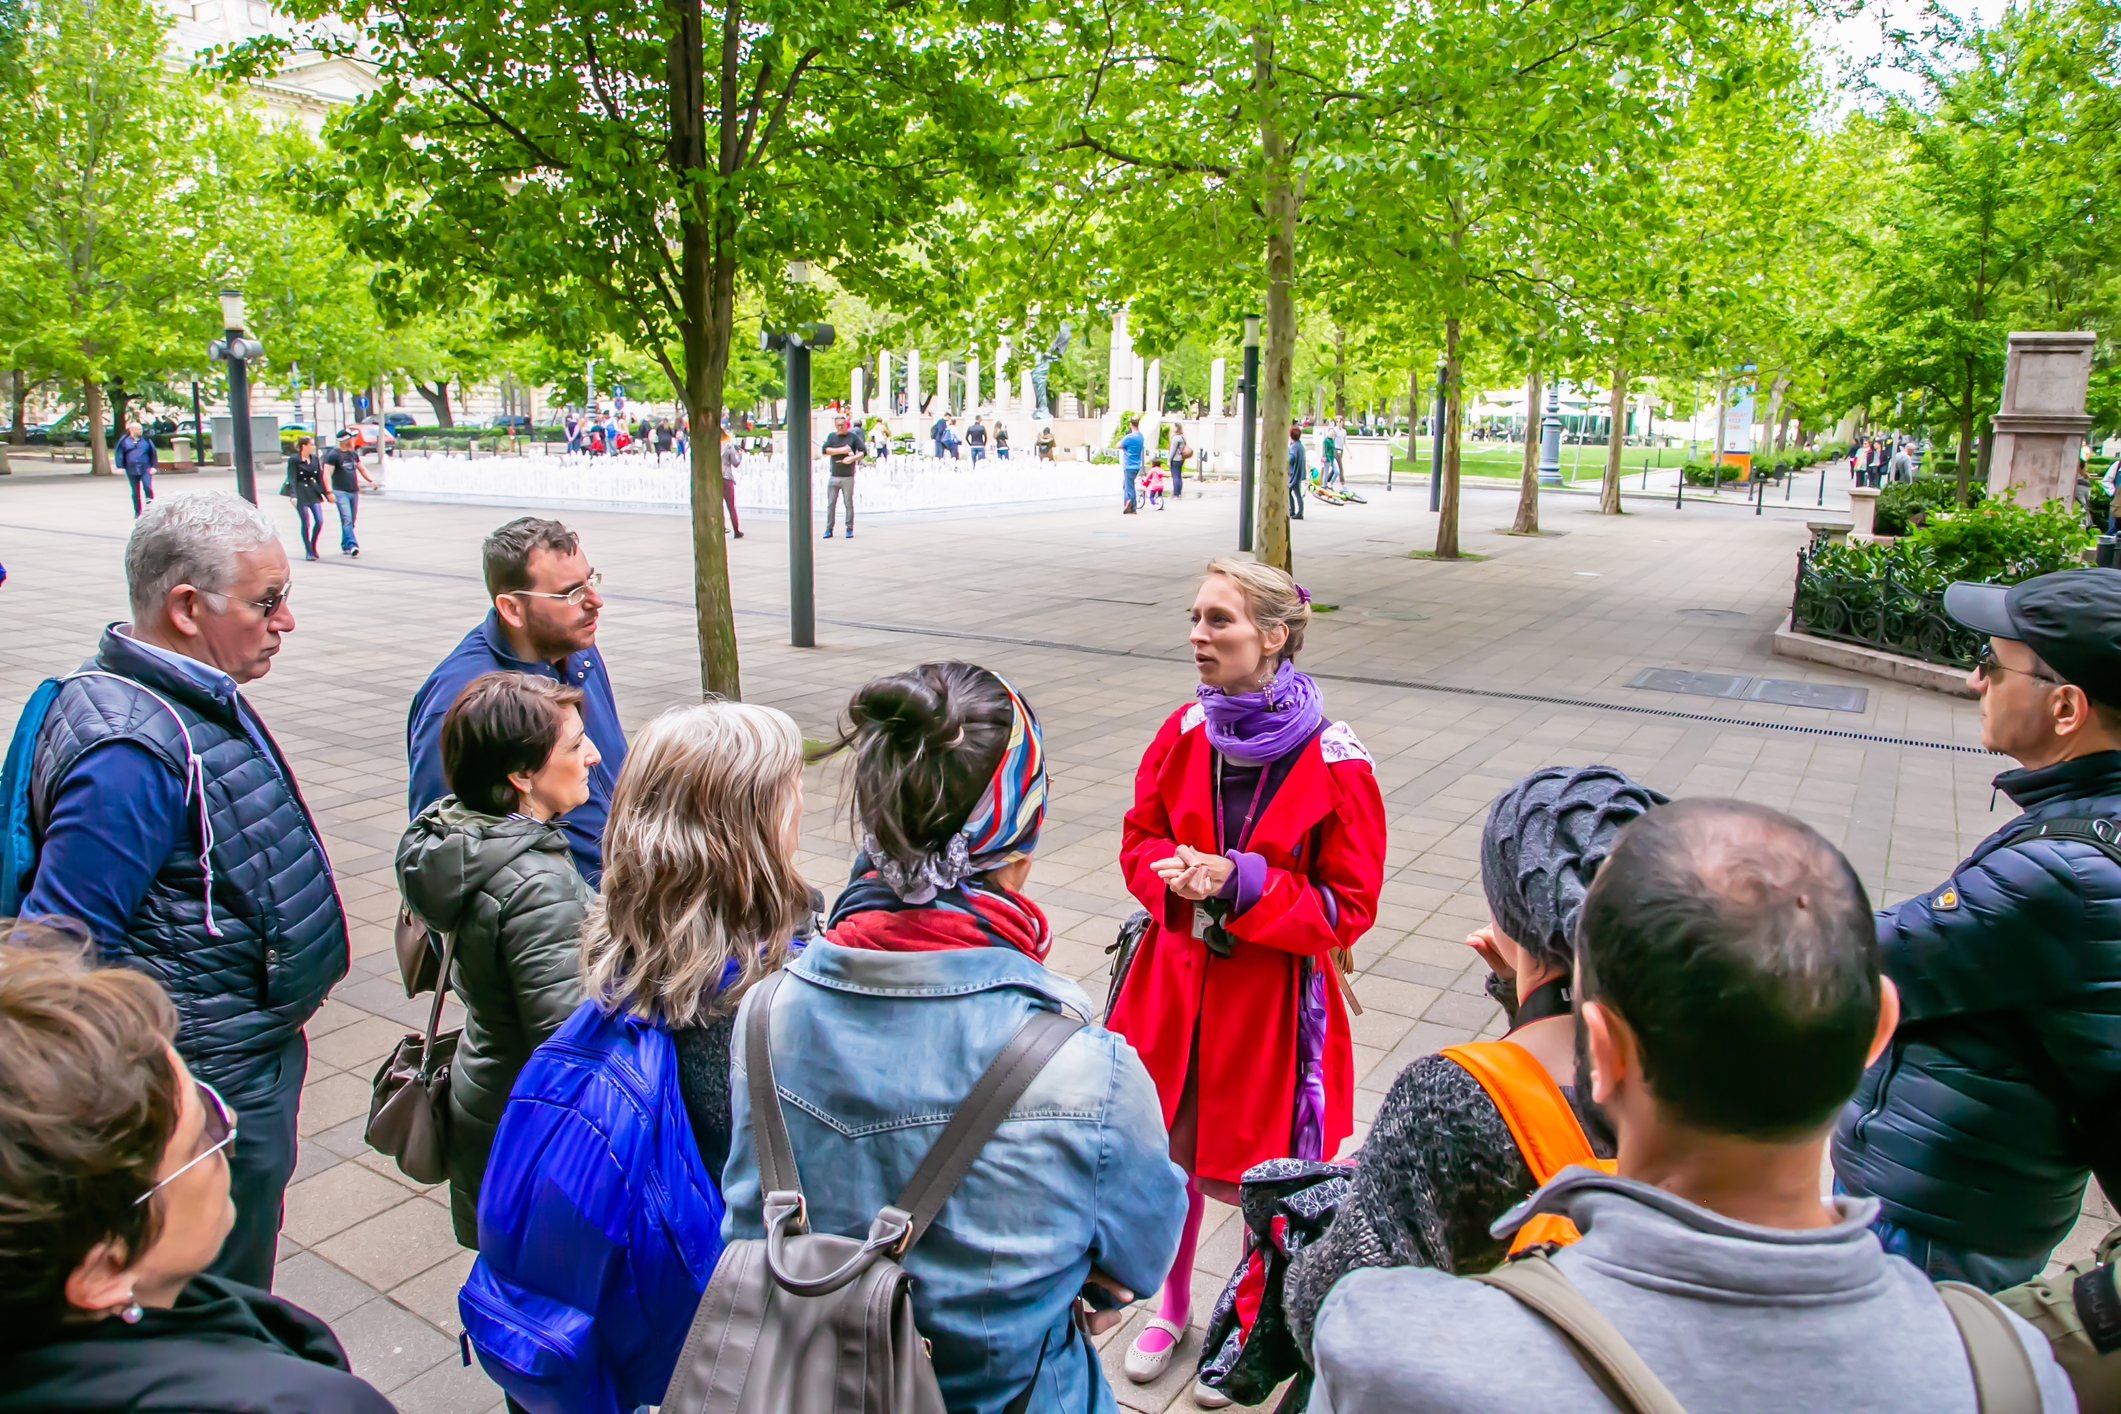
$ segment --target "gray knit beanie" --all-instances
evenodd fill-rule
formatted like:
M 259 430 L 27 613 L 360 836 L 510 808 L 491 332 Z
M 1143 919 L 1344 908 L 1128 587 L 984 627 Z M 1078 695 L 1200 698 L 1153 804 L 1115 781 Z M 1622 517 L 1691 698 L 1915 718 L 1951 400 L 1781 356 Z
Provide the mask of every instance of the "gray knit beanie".
M 1518 782 L 1494 801 L 1482 833 L 1482 882 L 1492 916 L 1504 933 L 1547 964 L 1569 969 L 1573 963 L 1573 934 L 1577 915 L 1598 866 L 1610 852 L 1621 828 L 1668 799 L 1609 766 L 1543 768 Z

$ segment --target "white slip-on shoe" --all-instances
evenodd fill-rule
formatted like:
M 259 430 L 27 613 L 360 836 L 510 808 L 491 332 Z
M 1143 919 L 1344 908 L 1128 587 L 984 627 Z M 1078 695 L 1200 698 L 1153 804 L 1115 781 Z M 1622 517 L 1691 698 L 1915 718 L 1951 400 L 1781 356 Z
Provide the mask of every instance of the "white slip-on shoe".
M 1232 1397 L 1196 1379 L 1191 1390 L 1192 1401 L 1196 1407 L 1203 1409 L 1222 1409 L 1234 1403 Z
M 1160 1377 L 1185 1339 L 1185 1328 L 1160 1316 L 1151 1318 L 1128 1350 L 1124 1360 L 1124 1370 L 1130 1380 L 1139 1384 L 1151 1383 Z M 1171 1339 L 1160 1351 L 1145 1351 L 1139 1341 L 1152 1331 L 1161 1331 Z

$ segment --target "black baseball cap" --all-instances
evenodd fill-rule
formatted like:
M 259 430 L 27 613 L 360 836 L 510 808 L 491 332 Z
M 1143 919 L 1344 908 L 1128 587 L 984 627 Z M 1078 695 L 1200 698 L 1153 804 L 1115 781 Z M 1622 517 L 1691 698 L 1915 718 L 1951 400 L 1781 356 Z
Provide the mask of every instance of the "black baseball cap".
M 1951 618 L 1981 634 L 2024 642 L 2056 673 L 2100 703 L 2121 707 L 2121 569 L 2085 568 L 2054 572 L 2011 586 L 1957 581 L 1947 588 L 1943 605 Z

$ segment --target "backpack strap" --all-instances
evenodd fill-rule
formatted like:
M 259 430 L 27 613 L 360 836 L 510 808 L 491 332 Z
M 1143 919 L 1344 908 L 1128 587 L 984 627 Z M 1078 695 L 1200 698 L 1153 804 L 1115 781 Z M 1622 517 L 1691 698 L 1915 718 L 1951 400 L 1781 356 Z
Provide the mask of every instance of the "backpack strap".
M 2076 841 L 2091 845 L 2121 865 L 2121 821 L 2106 817 L 2072 816 L 2051 819 L 2034 823 L 2006 839 L 1999 848 L 2007 848 L 2040 838 Z
M 1505 1039 L 1448 1046 L 1440 1053 L 1475 1076 L 1502 1116 L 1538 1187 L 1564 1168 L 1576 1164 L 1613 1172 L 1613 1163 L 1597 1158 L 1570 1104 L 1545 1068 L 1522 1047 Z M 1541 1242 L 1573 1243 L 1580 1235 L 1570 1220 L 1557 1214 L 1538 1214 L 1519 1227 L 1511 1246 L 1514 1253 Z
M 1613 1325 L 1569 1280 L 1543 1252 L 1514 1257 L 1497 1270 L 1472 1278 L 1505 1291 L 1566 1336 L 1574 1353 L 1624 1414 L 1687 1414 L 1684 1408 Z M 1983 1405 L 1982 1414 L 2002 1414 Z
M 1979 1414 L 2040 1414 L 2044 1402 L 2034 1368 L 2003 1306 L 1982 1290 L 1959 1281 L 1936 1282 L 1936 1290 L 1956 1326 L 1972 1371 Z

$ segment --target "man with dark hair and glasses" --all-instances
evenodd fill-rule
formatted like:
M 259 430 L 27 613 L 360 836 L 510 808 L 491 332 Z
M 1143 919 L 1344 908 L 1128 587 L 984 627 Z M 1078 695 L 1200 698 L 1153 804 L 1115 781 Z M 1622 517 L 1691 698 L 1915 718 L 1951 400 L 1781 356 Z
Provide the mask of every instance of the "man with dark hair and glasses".
M 550 679 L 581 690 L 583 726 L 602 759 L 589 773 L 590 798 L 560 818 L 578 869 L 592 886 L 601 876 L 601 839 L 613 786 L 625 757 L 626 745 L 606 667 L 596 644 L 602 575 L 593 568 L 575 533 L 557 521 L 525 516 L 499 527 L 484 541 L 482 559 L 491 610 L 431 673 L 412 701 L 408 722 L 409 787 L 408 816 L 413 817 L 449 792 L 441 749 L 442 720 L 459 693 L 475 679 L 495 671 L 512 671 Z
M 2019 763 L 1993 781 L 2023 812 L 1979 844 L 1942 884 L 1877 915 L 1882 965 L 1902 997 L 1902 1023 L 1838 1123 L 1833 1159 L 1841 1186 L 1881 1201 L 1880 1240 L 1933 1275 L 1997 1290 L 2037 1275 L 2079 1216 L 2088 1174 L 2097 1173 L 2110 1196 L 2121 1192 L 2121 1137 L 2112 1123 L 2121 1082 L 2121 867 L 2121 570 L 2088 568 L 2045 575 L 2014 586 L 1953 583 L 1943 601 L 1950 616 L 1988 639 L 1969 683 L 1980 696 L 1982 745 Z
M 285 757 L 240 688 L 266 675 L 294 623 L 290 565 L 273 523 L 254 506 L 225 492 L 196 492 L 159 501 L 137 519 L 124 556 L 132 619 L 106 628 L 96 655 L 60 684 L 42 719 L 28 775 L 29 810 L 37 851 L 20 914 L 73 917 L 86 925 L 104 960 L 145 971 L 167 991 L 184 1021 L 174 1044 L 192 1071 L 227 1100 L 242 1122 L 228 1150 L 237 1219 L 212 1271 L 248 1285 L 270 1287 L 285 1187 L 296 1160 L 296 1108 L 308 1058 L 302 1028 L 349 966 L 347 926 L 323 844 Z

